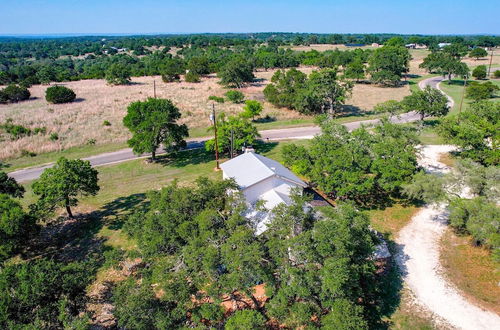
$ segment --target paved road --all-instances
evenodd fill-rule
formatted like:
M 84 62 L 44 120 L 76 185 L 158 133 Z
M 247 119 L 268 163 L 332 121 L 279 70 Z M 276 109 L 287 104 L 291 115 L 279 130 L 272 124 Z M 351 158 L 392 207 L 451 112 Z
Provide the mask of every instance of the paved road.
M 320 133 L 320 128 L 317 126 L 311 126 L 307 127 L 301 127 L 281 129 L 266 130 L 260 131 L 263 141 L 276 141 L 290 139 L 309 139 Z M 100 154 L 82 159 L 89 160 L 92 166 L 100 166 L 113 164 L 134 159 L 145 158 L 149 156 L 148 154 L 138 156 L 134 154 L 130 148 L 126 148 L 118 151 Z M 11 172 L 8 175 L 20 182 L 27 182 L 38 178 L 44 170 L 53 166 L 52 163 L 41 166 L 23 169 Z M 419 116 L 414 111 L 397 116 L 391 117 L 391 121 L 395 123 L 402 123 L 415 121 L 419 120 Z M 363 125 L 374 125 L 378 123 L 379 119 L 367 120 L 352 122 L 344 124 L 349 130 L 353 130 Z M 434 77 L 424 80 L 419 83 L 419 87 L 424 88 L 427 84 L 436 89 L 438 83 L 444 79 L 441 77 Z M 193 139 L 188 139 L 188 149 L 192 149 L 201 147 L 205 141 L 209 139 L 209 137 Z M 159 155 L 163 150 L 158 150 Z

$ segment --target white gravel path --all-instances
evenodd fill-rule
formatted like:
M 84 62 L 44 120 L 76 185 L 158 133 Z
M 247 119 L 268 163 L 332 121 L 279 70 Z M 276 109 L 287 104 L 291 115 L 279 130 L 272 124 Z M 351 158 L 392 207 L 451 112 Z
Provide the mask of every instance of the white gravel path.
M 452 326 L 461 329 L 472 329 L 476 330 L 483 329 L 491 330 L 500 329 L 500 316 L 492 312 L 487 311 L 469 302 L 449 283 L 443 278 L 441 266 L 439 260 L 439 241 L 444 232 L 448 215 L 445 205 L 427 205 L 415 215 L 410 223 L 402 229 L 397 240 L 399 250 L 396 258 L 404 277 L 406 285 L 411 289 L 417 303 L 425 307 L 435 314 L 439 327 L 439 320 L 444 321 L 443 327 Z M 422 147 L 420 163 L 428 172 L 438 175 L 451 170 L 446 166 L 438 161 L 440 154 L 453 150 L 452 146 L 440 145 Z

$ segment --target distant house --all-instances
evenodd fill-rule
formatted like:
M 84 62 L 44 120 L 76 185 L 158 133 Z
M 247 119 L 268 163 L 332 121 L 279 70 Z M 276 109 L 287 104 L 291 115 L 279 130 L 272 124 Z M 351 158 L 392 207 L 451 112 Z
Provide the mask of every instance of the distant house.
M 438 47 L 441 48 L 445 48 L 443 47 L 449 46 L 452 44 L 450 43 L 438 43 Z
M 415 49 L 417 45 L 414 43 L 409 43 L 411 44 L 407 44 L 404 46 L 408 49 Z
M 258 154 L 252 151 L 249 151 L 226 162 L 221 165 L 224 179 L 233 178 L 239 187 L 251 209 L 259 201 L 263 201 L 264 205 L 267 210 L 271 210 L 280 204 L 290 205 L 292 201 L 290 197 L 291 192 L 294 188 L 301 191 L 309 186 L 289 170 L 276 161 Z M 257 224 L 256 233 L 260 234 L 265 231 L 269 222 L 269 215 L 265 215 L 260 223 Z

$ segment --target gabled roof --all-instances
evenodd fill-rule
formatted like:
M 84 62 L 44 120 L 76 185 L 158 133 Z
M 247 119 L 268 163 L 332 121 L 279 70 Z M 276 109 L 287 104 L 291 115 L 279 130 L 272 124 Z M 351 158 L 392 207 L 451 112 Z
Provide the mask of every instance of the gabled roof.
M 243 189 L 247 188 L 270 177 L 275 176 L 303 187 L 307 187 L 307 184 L 305 183 L 289 170 L 278 162 L 253 152 L 247 152 L 222 164 L 221 167 L 227 177 L 234 178 L 237 184 Z

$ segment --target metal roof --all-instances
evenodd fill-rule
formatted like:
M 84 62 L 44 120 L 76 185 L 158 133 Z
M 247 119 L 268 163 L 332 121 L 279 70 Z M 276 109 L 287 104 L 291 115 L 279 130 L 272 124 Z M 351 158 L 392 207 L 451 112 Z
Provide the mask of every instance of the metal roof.
M 247 152 L 221 164 L 221 168 L 222 168 L 227 177 L 234 178 L 237 184 L 243 189 L 247 188 L 270 177 L 275 176 L 292 182 L 303 187 L 307 187 L 307 184 L 305 183 L 288 169 L 278 162 L 276 161 L 253 152 Z

